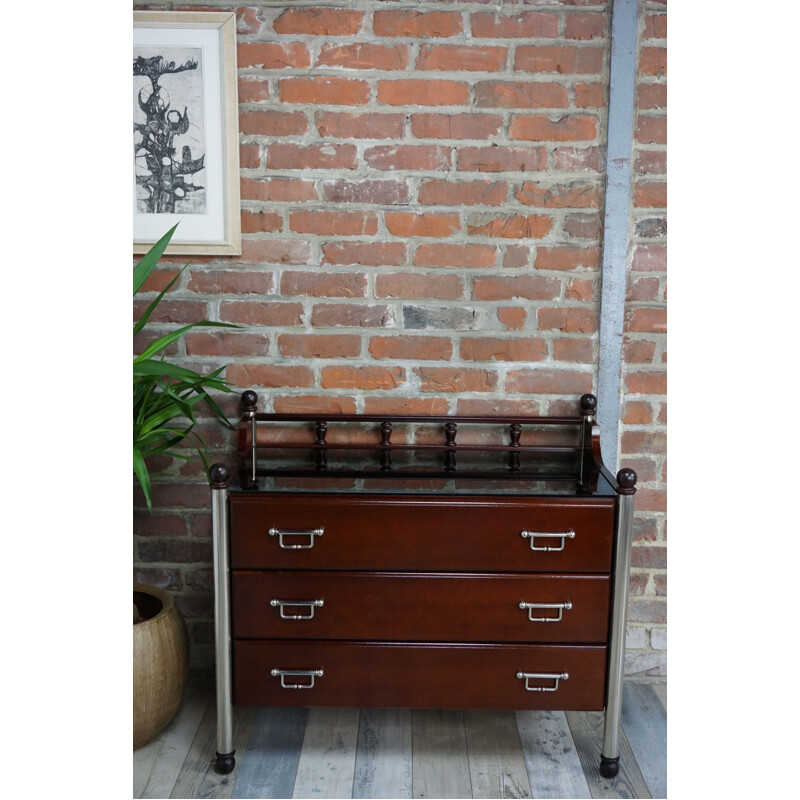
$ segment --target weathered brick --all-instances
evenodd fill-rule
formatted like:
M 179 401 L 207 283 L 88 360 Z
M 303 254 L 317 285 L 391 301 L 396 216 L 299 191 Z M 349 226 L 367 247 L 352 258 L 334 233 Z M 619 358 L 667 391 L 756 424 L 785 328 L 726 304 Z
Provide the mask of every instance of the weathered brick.
M 599 249 L 595 247 L 586 248 L 569 246 L 538 246 L 536 250 L 534 265 L 537 269 L 556 270 L 595 269 L 599 267 L 600 257 Z
M 499 216 L 481 215 L 471 215 L 467 220 L 467 232 L 471 235 L 521 239 L 522 238 L 542 238 L 550 232 L 553 226 L 553 218 L 545 215 L 521 215 L 512 213 Z
M 638 68 L 639 72 L 645 75 L 656 76 L 665 76 L 667 73 L 667 52 L 666 48 L 660 47 L 642 47 L 640 54 Z
M 623 352 L 626 363 L 630 364 L 643 363 L 652 363 L 655 352 L 655 342 L 649 341 L 625 338 L 623 344 Z
M 586 183 L 574 183 L 549 185 L 531 182 L 525 182 L 515 190 L 515 198 L 518 202 L 528 205 L 545 208 L 600 208 L 600 189 L 596 184 Z
M 527 317 L 527 312 L 524 308 L 516 307 L 502 307 L 497 309 L 497 315 L 499 320 L 507 330 L 521 330 Z
M 337 44 L 324 44 L 321 49 L 316 61 L 316 66 L 340 67 L 348 69 L 368 70 L 372 69 L 381 70 L 400 70 L 405 69 L 409 61 L 409 47 L 403 44 L 387 45 L 361 42 L 352 44 L 341 45 Z
M 597 138 L 598 130 L 598 118 L 590 115 L 566 115 L 553 119 L 544 115 L 527 115 L 525 116 L 514 116 L 509 127 L 509 137 L 513 139 L 533 141 L 592 141 Z
M 475 105 L 479 108 L 512 108 L 519 109 L 542 108 L 566 108 L 569 104 L 568 92 L 566 87 L 555 83 L 510 81 L 482 81 L 475 84 Z
M 371 167 L 382 170 L 439 170 L 449 167 L 450 157 L 448 148 L 432 145 L 381 145 L 368 148 L 364 151 L 364 160 Z
M 230 357 L 243 356 L 266 356 L 270 339 L 265 334 L 230 331 L 222 331 L 204 332 L 196 330 L 188 333 L 184 339 L 187 356 L 226 356 Z
M 345 8 L 290 8 L 280 14 L 273 22 L 273 28 L 276 33 L 281 34 L 339 36 L 355 35 L 361 30 L 364 12 Z
M 377 215 L 373 212 L 350 211 L 314 210 L 299 210 L 289 212 L 289 227 L 292 232 L 319 235 L 337 235 L 342 236 L 373 235 L 377 234 Z
M 442 337 L 397 335 L 399 336 L 372 336 L 369 342 L 369 352 L 374 359 L 406 359 L 429 360 L 449 360 L 452 354 L 452 343 L 450 339 Z
M 237 65 L 239 69 L 254 68 L 272 70 L 288 68 L 305 68 L 311 66 L 309 50 L 306 44 L 301 42 L 239 42 L 237 46 Z
M 267 102 L 270 96 L 269 80 L 251 75 L 240 75 L 237 82 L 238 98 L 239 103 L 244 104 Z M 240 121 L 240 130 L 244 124 Z M 240 117 L 245 115 L 240 112 Z
M 307 123 L 305 116 L 300 113 L 269 111 L 246 111 L 239 115 L 240 132 L 245 135 L 252 135 L 276 137 L 301 134 L 306 131 Z
M 459 231 L 460 226 L 460 219 L 458 214 L 446 213 L 432 213 L 416 214 L 412 212 L 393 212 L 385 211 L 384 216 L 384 221 L 391 235 L 407 238 L 419 236 L 424 237 L 448 237 Z
M 506 200 L 508 188 L 508 184 L 503 181 L 480 180 L 459 182 L 435 179 L 424 181 L 420 184 L 418 194 L 418 202 L 423 205 L 482 205 L 493 206 L 502 205 Z
M 354 399 L 349 397 L 335 396 L 305 395 L 277 396 L 273 402 L 273 410 L 277 413 L 298 413 L 302 414 L 321 413 L 333 415 L 340 414 L 356 414 L 356 403 Z
M 457 402 L 457 414 L 472 416 L 512 416 L 538 416 L 543 414 L 542 402 L 537 398 L 510 399 L 488 398 L 459 398 Z
M 651 424 L 653 420 L 652 407 L 651 402 L 631 400 L 626 399 L 622 421 L 627 425 L 646 425 Z M 642 482 L 654 479 L 655 473 L 654 468 L 652 469 L 653 477 L 644 477 L 643 470 L 632 463 L 628 459 L 625 466 L 629 466 L 637 472 L 638 479 Z M 648 463 L 652 466 L 652 462 L 648 460 Z
M 635 133 L 635 141 L 640 144 L 667 144 L 667 121 L 666 117 L 658 116 L 651 116 L 639 114 L 637 119 L 637 123 Z
M 302 366 L 288 366 L 265 363 L 239 363 L 230 364 L 226 371 L 226 377 L 233 386 L 243 388 L 262 387 L 269 388 L 312 387 L 314 382 L 314 374 L 310 368 Z
M 241 169 L 255 169 L 259 167 L 261 163 L 261 159 L 262 149 L 259 143 L 244 143 L 239 146 L 240 162 Z M 243 178 L 241 182 L 243 185 L 247 179 Z M 241 199 L 246 199 L 243 194 Z
M 397 106 L 415 106 L 419 105 L 430 106 L 463 105 L 469 101 L 469 85 L 463 82 L 446 80 L 409 80 L 379 80 L 377 86 L 377 99 L 379 103 Z
M 402 310 L 403 314 L 403 328 L 411 330 L 433 329 L 452 330 L 474 330 L 479 327 L 480 319 L 476 309 L 467 307 L 449 307 L 413 306 L 404 305 Z
M 349 139 L 393 139 L 402 137 L 405 125 L 405 116 L 400 114 L 355 113 L 336 112 L 319 112 L 316 117 L 317 129 L 321 137 L 325 137 Z
M 638 109 L 643 110 L 661 110 L 666 108 L 667 100 L 667 89 L 666 84 L 660 83 L 640 83 L 636 89 L 636 104 Z
M 277 339 L 278 348 L 283 356 L 302 358 L 324 358 L 355 357 L 359 355 L 361 347 L 361 340 L 359 336 L 347 334 L 280 334 Z
M 591 339 L 579 338 L 560 338 L 553 340 L 553 357 L 555 361 L 559 361 L 579 363 L 594 363 L 594 343 Z
M 503 69 L 508 53 L 508 49 L 504 47 L 488 46 L 450 45 L 421 45 L 416 64 L 416 70 L 473 71 L 499 71 Z
M 276 177 L 264 179 L 241 178 L 241 196 L 243 200 L 290 202 L 300 202 L 318 199 L 313 181 L 291 178 L 283 178 Z
M 381 390 L 389 391 L 398 388 L 405 382 L 406 376 L 405 368 L 398 366 L 387 367 L 379 366 L 354 366 L 336 365 L 321 368 L 321 387 L 328 389 Z
M 595 309 L 576 307 L 565 307 L 542 307 L 537 310 L 537 318 L 539 330 L 559 330 L 563 332 L 578 333 L 593 333 L 597 331 L 597 315 Z
M 267 169 L 355 169 L 357 165 L 357 156 L 356 146 L 349 144 L 324 144 L 320 145 L 282 144 L 275 143 L 267 146 L 266 165 Z
M 565 394 L 578 395 L 592 391 L 592 374 L 567 370 L 557 370 L 549 368 L 538 368 L 536 369 L 526 369 L 510 370 L 506 378 L 506 391 L 513 393 L 552 394 Z
M 322 245 L 322 263 L 338 265 L 399 266 L 405 263 L 406 257 L 406 244 L 398 242 L 329 242 Z
M 519 171 L 524 172 L 545 170 L 547 166 L 546 152 L 544 147 L 534 147 L 516 148 L 495 146 L 493 147 L 463 147 L 458 149 L 457 163 L 459 171 L 500 172 L 511 171 Z
M 285 271 L 281 278 L 280 291 L 283 296 L 299 296 L 306 295 L 320 297 L 366 297 L 367 282 L 365 274 L 355 273 L 320 273 Z
M 665 308 L 659 307 L 636 307 L 626 311 L 625 318 L 625 330 L 628 331 L 652 333 L 665 333 L 667 329 L 667 313 Z
M 463 26 L 460 13 L 448 11 L 424 13 L 412 10 L 376 10 L 373 15 L 373 31 L 376 36 L 395 37 L 414 37 L 447 38 L 463 32 Z
M 565 32 L 565 38 L 569 39 L 584 40 L 589 40 L 598 38 L 602 38 L 606 35 L 607 27 L 606 15 L 602 13 L 591 12 L 570 13 L 566 15 Z
M 665 175 L 667 171 L 667 155 L 665 151 L 661 150 L 646 150 L 640 149 L 636 156 L 634 164 L 635 173 L 638 175 Z
M 665 217 L 647 217 L 645 218 L 640 218 L 635 221 L 634 228 L 635 236 L 643 238 L 660 238 L 666 235 L 667 231 L 667 222 Z
M 237 260 L 249 264 L 269 263 L 276 264 L 306 264 L 310 256 L 310 246 L 307 242 L 295 240 L 286 241 L 273 239 L 242 239 L 242 253 Z
M 564 171 L 572 171 L 585 170 L 597 172 L 603 171 L 605 167 L 605 152 L 603 147 L 560 147 L 553 150 L 553 162 L 555 170 Z
M 639 245 L 634 249 L 631 269 L 641 271 L 666 271 L 667 267 L 667 250 L 666 246 L 656 245 Z
M 667 204 L 667 183 L 662 181 L 638 181 L 635 186 L 634 193 L 634 205 L 637 207 L 649 207 L 666 208 Z
M 487 277 L 481 276 L 473 279 L 473 293 L 476 300 L 503 300 L 518 299 L 541 300 L 552 300 L 558 297 L 561 285 L 559 280 L 537 276 L 524 275 L 516 277 Z
M 278 232 L 282 230 L 283 226 L 283 217 L 279 213 L 264 210 L 255 212 L 247 210 L 242 210 L 241 215 L 241 229 L 243 233 L 261 233 Z
M 625 378 L 625 391 L 630 394 L 667 394 L 667 376 L 666 372 L 635 371 L 637 372 L 628 372 Z
M 503 260 L 503 267 L 508 268 L 520 269 L 529 266 L 530 248 L 525 246 L 515 245 L 507 245 Z
M 660 282 L 657 276 L 646 276 L 642 277 L 629 277 L 627 290 L 625 297 L 626 301 L 643 301 L 656 302 L 659 300 Z
M 414 137 L 421 138 L 437 138 L 466 140 L 473 139 L 486 140 L 498 134 L 502 120 L 500 116 L 481 114 L 456 114 L 452 115 L 434 114 L 414 114 L 411 118 L 411 130 Z
M 208 318 L 207 303 L 198 301 L 163 300 L 150 316 L 150 321 L 154 323 L 172 323 L 187 324 L 195 322 L 199 319 Z M 134 304 L 134 319 L 139 319 L 149 304 L 149 302 L 137 300 Z
M 242 301 L 221 301 L 219 308 L 219 320 L 244 325 L 267 326 L 288 326 L 299 325 L 303 323 L 303 305 L 298 302 L 284 302 L 278 301 L 268 302 L 249 300 Z
M 565 299 L 581 302 L 590 302 L 598 299 L 597 285 L 596 281 L 592 279 L 582 279 L 570 278 L 567 284 L 565 292 Z
M 405 397 L 394 395 L 390 397 L 366 397 L 364 401 L 364 414 L 397 415 L 411 414 L 424 416 L 443 415 L 448 413 L 448 401 L 444 398 Z
M 322 194 L 325 201 L 336 203 L 351 203 L 383 205 L 408 205 L 410 193 L 407 182 L 384 180 L 372 180 L 359 182 L 338 180 L 336 181 L 327 181 L 322 184 Z
M 345 105 L 354 106 L 364 105 L 369 101 L 370 89 L 369 84 L 365 81 L 356 79 L 322 76 L 312 77 L 295 77 L 279 79 L 279 96 L 282 103 L 305 104 Z
M 272 272 L 258 271 L 192 268 L 187 286 L 187 290 L 211 295 L 224 294 L 268 294 L 273 290 L 274 282 L 274 276 Z
M 605 84 L 599 83 L 575 83 L 574 88 L 575 106 L 578 108 L 604 108 L 607 104 Z
M 477 38 L 520 38 L 524 39 L 545 38 L 555 38 L 558 34 L 558 15 L 539 11 L 531 11 L 511 15 L 488 12 L 477 12 L 470 15 L 472 35 Z
M 337 326 L 360 327 L 385 327 L 391 323 L 392 317 L 388 305 L 372 305 L 324 303 L 314 305 L 311 318 L 311 325 L 317 327 L 332 327 Z
M 415 266 L 434 267 L 487 268 L 494 266 L 497 256 L 497 249 L 494 245 L 472 244 L 466 244 L 424 243 L 417 246 L 414 258 Z
M 547 359 L 547 346 L 545 340 L 538 338 L 497 338 L 484 335 L 480 337 L 465 337 L 461 339 L 460 350 L 460 355 L 462 359 L 470 361 L 541 361 Z
M 569 238 L 599 240 L 601 233 L 601 219 L 599 214 L 582 214 L 578 215 L 569 215 L 564 218 L 563 227 L 564 232 Z
M 517 48 L 514 66 L 515 70 L 539 73 L 584 74 L 602 74 L 604 48 L 592 46 L 521 46 Z
M 426 275 L 415 273 L 378 274 L 375 278 L 375 296 L 380 298 L 389 297 L 396 297 L 408 299 L 421 298 L 444 299 L 457 299 L 462 297 L 464 288 L 463 279 L 457 275 Z
M 647 14 L 644 18 L 644 38 L 667 39 L 667 14 Z
M 480 369 L 448 368 L 436 368 L 426 367 L 414 369 L 420 381 L 420 389 L 424 392 L 451 393 L 474 392 L 490 392 L 495 390 L 498 382 L 497 372 Z
M 662 431 L 623 431 L 620 444 L 622 453 L 637 454 L 666 454 L 667 442 L 666 435 Z

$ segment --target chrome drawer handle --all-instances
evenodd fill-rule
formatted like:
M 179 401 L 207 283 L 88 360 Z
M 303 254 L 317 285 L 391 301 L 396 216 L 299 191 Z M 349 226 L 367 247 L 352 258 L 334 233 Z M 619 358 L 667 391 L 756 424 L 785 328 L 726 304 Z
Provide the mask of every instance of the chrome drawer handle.
M 280 677 L 281 687 L 287 689 L 310 689 L 314 687 L 315 678 L 323 676 L 323 669 L 311 670 L 282 670 L 275 668 L 269 673 L 275 677 Z M 306 682 L 300 681 L 288 684 L 285 681 L 286 677 L 296 677 L 301 679 L 306 678 L 310 680 Z
M 270 536 L 278 536 L 279 546 L 283 549 L 311 549 L 314 545 L 314 536 L 323 536 L 324 530 L 322 527 L 314 529 L 293 531 L 285 530 L 280 530 L 272 526 L 268 532 Z M 284 543 L 283 536 L 308 536 L 310 541 L 306 544 L 288 544 Z
M 563 532 L 537 532 L 524 530 L 520 533 L 521 537 L 530 539 L 530 549 L 534 551 L 555 552 L 564 550 L 565 542 L 566 538 L 575 538 L 575 531 L 571 529 Z M 560 539 L 560 545 L 556 547 L 544 546 L 546 547 L 537 547 L 533 545 L 536 538 L 546 538 L 550 539 L 555 538 Z
M 317 599 L 310 601 L 293 601 L 281 600 L 276 598 L 270 601 L 270 607 L 279 607 L 279 611 L 281 619 L 294 620 L 308 620 L 313 618 L 315 609 L 322 607 L 324 603 L 324 599 Z M 288 615 L 284 613 L 285 607 L 304 607 L 308 609 L 309 613 L 296 615 Z
M 566 680 L 570 677 L 567 672 L 557 673 L 528 673 L 519 671 L 515 674 L 518 679 L 524 679 L 525 683 L 524 687 L 526 691 L 539 692 L 555 692 L 558 688 L 559 680 Z M 533 679 L 540 680 L 551 680 L 555 681 L 554 686 L 550 687 L 532 686 L 528 682 Z
M 527 609 L 529 622 L 541 622 L 550 623 L 562 621 L 563 610 L 572 610 L 572 604 L 569 600 L 562 603 L 529 603 L 523 601 L 519 603 L 519 608 L 523 610 Z M 532 609 L 558 609 L 558 616 L 551 617 L 547 616 L 543 617 L 532 617 Z

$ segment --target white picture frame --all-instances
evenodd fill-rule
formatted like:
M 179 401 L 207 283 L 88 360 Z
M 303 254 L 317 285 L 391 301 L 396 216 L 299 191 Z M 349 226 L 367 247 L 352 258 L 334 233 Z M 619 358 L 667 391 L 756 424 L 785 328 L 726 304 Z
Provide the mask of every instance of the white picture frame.
M 180 223 L 165 253 L 181 255 L 241 255 L 241 221 L 239 183 L 238 109 L 235 14 L 226 12 L 173 12 L 135 11 L 133 43 L 133 234 L 134 254 L 144 253 L 174 225 Z

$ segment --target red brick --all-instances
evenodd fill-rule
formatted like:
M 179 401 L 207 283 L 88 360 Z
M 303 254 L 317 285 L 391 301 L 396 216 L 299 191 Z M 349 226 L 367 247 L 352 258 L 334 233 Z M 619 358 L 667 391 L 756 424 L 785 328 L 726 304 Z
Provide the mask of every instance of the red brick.
M 636 602 L 632 602 L 629 607 L 628 616 L 628 621 L 663 623 L 667 621 L 667 609 L 666 602 L 655 600 L 637 600 Z
M 568 91 L 566 87 L 555 83 L 510 81 L 482 81 L 475 84 L 475 106 L 479 108 L 517 108 L 521 109 L 540 108 L 567 108 L 569 104 Z
M 361 346 L 360 336 L 347 334 L 340 335 L 303 333 L 301 334 L 282 334 L 278 336 L 277 343 L 281 354 L 286 357 L 311 358 L 324 358 L 355 357 L 359 355 Z
M 402 385 L 405 381 L 406 374 L 404 368 L 399 366 L 392 367 L 372 366 L 351 366 L 338 365 L 321 368 L 321 387 L 327 389 L 386 390 L 387 391 L 395 389 Z
M 628 372 L 625 378 L 625 390 L 630 394 L 666 395 L 667 391 L 667 373 L 662 371 L 657 372 Z
M 660 110 L 666 108 L 667 102 L 667 88 L 665 83 L 640 83 L 636 89 L 636 105 L 639 110 L 651 110 L 655 109 Z
M 466 140 L 470 139 L 487 140 L 499 133 L 502 120 L 499 115 L 471 114 L 448 115 L 436 114 L 414 114 L 411 119 L 411 130 L 414 137 L 421 138 L 438 138 Z
M 422 38 L 420 37 L 445 38 L 457 35 L 463 32 L 463 26 L 460 13 L 454 12 L 431 12 L 427 13 L 410 10 L 375 10 L 373 17 L 373 31 L 376 36 Z
M 490 399 L 478 398 L 459 398 L 457 402 L 457 413 L 462 415 L 473 416 L 538 416 L 543 413 L 540 399 L 500 399 L 494 398 Z
M 274 388 L 295 387 L 312 387 L 314 382 L 314 374 L 310 368 L 302 366 L 285 366 L 263 363 L 236 363 L 228 366 L 226 373 L 226 377 L 233 386 L 245 388 L 260 387 Z
M 433 267 L 487 268 L 494 266 L 497 256 L 497 249 L 494 245 L 473 244 L 463 245 L 459 244 L 430 243 L 418 245 L 414 258 L 414 266 Z
M 282 13 L 274 20 L 273 27 L 276 33 L 285 34 L 340 36 L 356 35 L 361 29 L 364 13 L 360 11 L 343 8 L 290 8 Z
M 409 45 L 387 45 L 371 43 L 356 43 L 343 45 L 333 44 L 324 44 L 316 61 L 316 66 L 340 67 L 350 69 L 404 70 L 409 62 Z
M 508 268 L 513 268 L 517 269 L 529 266 L 530 249 L 529 247 L 518 245 L 507 245 L 505 254 L 503 257 L 503 267 Z
M 421 183 L 419 188 L 418 201 L 421 205 L 480 205 L 495 206 L 504 204 L 507 197 L 508 183 L 501 181 L 480 180 L 456 182 L 444 180 L 433 179 Z
M 656 302 L 660 299 L 659 294 L 659 279 L 654 276 L 645 276 L 641 277 L 629 278 L 626 296 L 626 301 L 633 301 Z
M 656 546 L 633 546 L 632 551 L 631 565 L 635 567 L 667 568 L 667 548 Z
M 473 282 L 474 300 L 509 300 L 514 299 L 547 300 L 557 299 L 559 295 L 561 284 L 560 280 L 536 276 L 525 275 L 517 277 L 474 277 Z
M 275 413 L 299 413 L 303 414 L 316 413 L 322 413 L 331 415 L 344 414 L 356 414 L 356 401 L 352 398 L 339 396 L 301 395 L 277 396 L 273 401 L 273 409 Z
M 650 341 L 630 339 L 626 338 L 623 343 L 623 351 L 625 362 L 630 364 L 639 363 L 652 363 L 655 351 L 655 343 Z
M 303 134 L 307 128 L 307 122 L 305 116 L 301 113 L 292 113 L 273 111 L 246 111 L 239 115 L 240 132 L 245 135 L 268 136 L 285 136 Z
M 238 33 L 245 34 L 255 34 L 261 31 L 262 22 L 259 17 L 257 9 L 245 7 L 236 9 L 236 29 Z
M 472 35 L 477 38 L 520 38 L 524 39 L 539 38 L 555 38 L 558 34 L 558 14 L 535 11 L 507 15 L 489 12 L 479 12 L 471 14 L 471 25 Z
M 667 121 L 666 117 L 647 116 L 639 114 L 636 128 L 635 139 L 637 143 L 644 144 L 667 144 Z
M 625 330 L 634 332 L 663 333 L 667 331 L 667 313 L 665 308 L 651 307 L 637 307 L 628 311 L 625 316 Z
M 322 273 L 285 271 L 281 278 L 281 294 L 285 296 L 300 296 L 304 295 L 320 297 L 366 297 L 367 281 L 365 275 L 357 273 Z
M 369 352 L 374 359 L 406 359 L 429 360 L 449 360 L 452 355 L 452 343 L 449 338 L 429 336 L 373 336 L 369 343 Z
M 667 14 L 647 14 L 644 19 L 644 29 L 643 38 L 667 39 Z
M 586 183 L 555 184 L 549 186 L 531 182 L 526 182 L 516 189 L 515 194 L 516 200 L 523 204 L 545 208 L 600 208 L 600 190 L 597 185 Z
M 515 148 L 496 146 L 492 147 L 472 147 L 458 148 L 458 171 L 500 172 L 511 171 L 541 171 L 547 169 L 546 154 L 544 147 L 535 147 Z
M 592 391 L 592 374 L 581 372 L 543 368 L 529 369 L 510 370 L 506 378 L 506 391 L 512 393 L 547 394 L 565 394 L 578 395 Z
M 578 108 L 603 108 L 607 105 L 606 96 L 606 88 L 604 84 L 600 83 L 586 83 L 580 84 L 576 83 L 574 86 L 575 98 L 575 106 Z
M 484 215 L 475 219 L 471 217 L 467 222 L 467 230 L 470 235 L 510 238 L 542 238 L 550 232 L 553 226 L 553 220 L 550 216 L 538 215 L 524 215 L 506 214 L 483 220 Z
M 497 372 L 479 369 L 447 368 L 427 368 L 418 368 L 414 371 L 419 377 L 421 391 L 426 392 L 462 393 L 467 392 L 488 392 L 495 391 L 498 380 Z
M 165 289 L 174 278 L 178 275 L 180 270 L 177 268 L 172 268 L 168 269 L 157 269 L 153 271 L 142 286 L 140 292 L 144 293 L 149 292 L 160 292 Z M 175 287 L 169 291 L 176 291 Z
M 411 414 L 424 416 L 439 415 L 444 415 L 448 413 L 448 402 L 445 398 L 393 397 L 367 397 L 364 401 L 364 414 L 397 415 Z
M 508 51 L 506 47 L 483 47 L 464 45 L 421 45 L 416 64 L 416 70 L 472 71 L 500 71 L 504 67 Z
M 392 212 L 386 211 L 383 216 L 390 234 L 396 236 L 405 238 L 418 236 L 423 237 L 447 237 L 459 231 L 460 226 L 460 219 L 458 214 L 442 213 L 434 213 L 416 214 L 412 212 Z
M 347 105 L 353 106 L 364 105 L 369 101 L 370 89 L 369 85 L 366 81 L 339 77 L 315 76 L 313 77 L 296 77 L 279 79 L 279 94 L 281 102 L 287 103 L 304 104 Z
M 667 52 L 666 48 L 658 47 L 643 47 L 640 54 L 638 70 L 641 74 L 653 76 L 665 76 L 667 73 Z
M 132 533 L 141 536 L 188 536 L 185 518 L 175 514 L 154 512 L 150 514 L 135 515 Z
M 432 145 L 381 145 L 368 148 L 364 151 L 364 159 L 368 165 L 376 169 L 387 170 L 441 170 L 449 167 L 450 161 L 450 153 L 449 148 Z
M 576 307 L 565 307 L 543 307 L 538 309 L 537 314 L 538 326 L 540 330 L 559 330 L 563 332 L 588 333 L 593 333 L 597 331 L 597 313 L 592 309 Z
M 270 239 L 242 239 L 242 253 L 237 260 L 243 263 L 302 264 L 307 263 L 310 256 L 310 246 L 307 242 L 295 240 L 285 241 Z
M 517 48 L 514 67 L 518 71 L 525 71 L 537 73 L 583 74 L 601 74 L 603 67 L 603 47 L 573 46 L 521 46 Z
M 222 294 L 268 294 L 273 290 L 274 276 L 271 272 L 237 270 L 192 268 L 187 287 L 188 291 L 195 291 L 211 295 Z
M 221 301 L 219 309 L 219 317 L 221 321 L 247 325 L 264 326 L 290 326 L 303 324 L 303 305 L 298 302 L 266 302 L 245 300 L 247 301 Z
M 410 194 L 408 184 L 404 182 L 384 180 L 354 182 L 346 181 L 331 181 L 323 183 L 322 191 L 324 200 L 333 203 L 362 203 L 378 205 L 408 205 Z
M 256 103 L 268 101 L 270 97 L 269 82 L 265 79 L 250 75 L 240 75 L 238 78 L 238 99 L 239 103 Z
M 406 244 L 398 242 L 330 242 L 322 245 L 322 264 L 346 265 L 355 264 L 371 266 L 399 266 L 405 263 L 406 257 Z
M 564 218 L 563 227 L 564 233 L 571 238 L 584 239 L 599 239 L 601 235 L 601 219 L 599 214 L 582 214 L 580 215 L 569 215 Z
M 163 300 L 150 316 L 150 321 L 156 323 L 175 323 L 186 324 L 195 322 L 200 318 L 207 318 L 208 314 L 206 303 L 197 301 Z M 138 319 L 149 304 L 149 301 L 136 300 L 134 304 L 134 319 Z
M 377 234 L 377 215 L 373 212 L 350 211 L 314 210 L 299 210 L 289 212 L 289 227 L 292 232 L 319 235 L 341 235 L 345 236 L 372 235 Z
M 534 338 L 511 338 L 505 339 L 486 336 L 479 337 L 465 337 L 461 339 L 460 355 L 463 360 L 478 361 L 541 361 L 547 359 L 547 347 L 544 339 Z
M 240 157 L 240 167 L 243 169 L 254 169 L 260 167 L 261 151 L 261 146 L 256 143 L 245 143 L 240 145 L 239 149 Z M 248 179 L 242 178 L 242 184 Z
M 313 181 L 299 179 L 274 177 L 262 179 L 241 178 L 241 195 L 243 200 L 290 202 L 299 202 L 318 199 Z
M 565 246 L 559 246 L 547 247 L 541 246 L 537 248 L 534 264 L 535 268 L 552 270 L 593 269 L 599 268 L 600 256 L 598 248 L 594 247 L 585 248 Z
M 658 431 L 623 431 L 621 438 L 621 452 L 627 454 L 637 454 L 639 453 L 651 455 L 666 454 L 667 446 L 666 434 Z
M 565 115 L 556 119 L 552 119 L 544 115 L 531 115 L 529 116 L 513 116 L 509 128 L 509 137 L 513 139 L 547 141 L 593 141 L 598 136 L 598 117 L 587 115 Z
M 638 245 L 634 250 L 631 270 L 644 271 L 666 271 L 667 267 L 667 247 L 660 245 Z
M 565 38 L 569 39 L 584 40 L 588 40 L 598 38 L 603 38 L 606 34 L 607 29 L 606 16 L 602 13 L 571 13 L 566 15 Z
M 497 309 L 497 315 L 499 320 L 507 330 L 521 330 L 527 317 L 527 312 L 524 308 L 516 307 L 503 307 Z
M 657 574 L 653 576 L 655 591 L 657 596 L 667 596 L 667 574 Z
M 667 183 L 662 181 L 640 181 L 635 184 L 634 199 L 634 206 L 639 207 L 666 208 L 667 204 Z
M 269 211 L 261 211 L 255 212 L 243 210 L 241 216 L 241 229 L 243 233 L 272 232 L 277 232 L 282 230 L 283 226 L 283 218 L 280 214 Z
M 335 327 L 339 326 L 352 327 L 385 327 L 392 319 L 388 305 L 366 305 L 350 303 L 343 304 L 333 303 L 323 303 L 314 306 L 312 312 L 311 325 L 315 327 Z
M 554 148 L 553 155 L 553 162 L 555 170 L 564 171 L 570 171 L 587 170 L 601 173 L 605 167 L 605 150 L 600 147 L 587 147 L 581 148 L 569 147 Z
M 360 114 L 325 112 L 319 112 L 316 117 L 317 128 L 320 136 L 325 137 L 352 139 L 386 139 L 401 138 L 404 132 L 405 116 L 401 114 L 376 114 L 368 113 Z
M 553 340 L 553 357 L 555 361 L 562 361 L 576 363 L 594 363 L 594 344 L 591 339 L 579 338 L 562 338 Z
M 460 299 L 463 294 L 463 279 L 457 275 L 423 275 L 416 273 L 378 274 L 375 279 L 375 297 L 396 297 L 406 299 L 424 298 L 443 299 Z
M 573 300 L 581 302 L 589 302 L 597 299 L 597 285 L 595 281 L 591 279 L 577 279 L 573 278 L 568 281 L 564 297 L 568 300 Z
M 350 144 L 301 145 L 296 144 L 272 144 L 267 148 L 266 169 L 353 169 L 357 168 L 356 147 Z
M 189 332 L 184 339 L 187 356 L 226 356 L 230 357 L 243 356 L 266 356 L 269 343 L 269 337 L 263 334 L 227 331 L 202 332 L 195 330 Z
M 463 82 L 446 80 L 412 80 L 379 80 L 377 84 L 377 99 L 379 103 L 396 106 L 419 105 L 430 106 L 465 105 L 469 100 L 469 85 Z
M 638 149 L 634 167 L 637 175 L 665 175 L 667 171 L 667 155 L 665 151 Z
M 239 69 L 250 68 L 256 68 L 273 70 L 288 68 L 306 68 L 310 66 L 310 57 L 308 48 L 306 44 L 297 42 L 239 42 L 237 49 L 237 65 Z

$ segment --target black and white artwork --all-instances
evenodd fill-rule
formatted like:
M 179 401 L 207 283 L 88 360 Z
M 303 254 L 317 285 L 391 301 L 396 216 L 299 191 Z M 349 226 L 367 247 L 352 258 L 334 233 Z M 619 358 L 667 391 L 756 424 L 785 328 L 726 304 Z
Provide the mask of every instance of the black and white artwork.
M 198 46 L 134 46 L 133 67 L 134 158 L 136 189 L 136 213 L 141 214 L 203 214 L 207 213 L 206 160 L 206 141 L 204 125 L 203 50 Z

